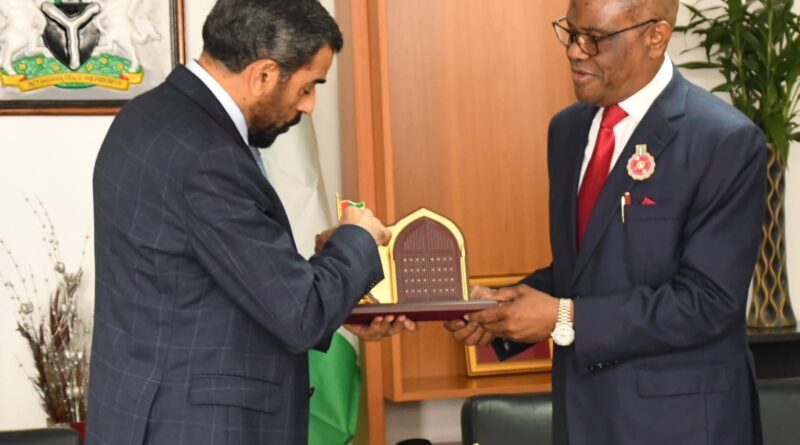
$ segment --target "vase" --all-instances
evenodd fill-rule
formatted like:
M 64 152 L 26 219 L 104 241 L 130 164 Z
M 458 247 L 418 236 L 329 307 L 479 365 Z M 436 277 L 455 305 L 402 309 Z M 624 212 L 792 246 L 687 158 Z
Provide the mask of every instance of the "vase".
M 78 433 L 81 439 L 81 443 L 85 442 L 86 421 L 82 421 L 80 422 L 69 422 L 67 425 Z
M 86 421 L 72 422 L 54 422 L 49 416 L 46 421 L 48 427 L 64 428 L 68 428 L 72 429 L 77 432 L 81 439 L 81 443 L 85 442 Z
M 787 275 L 785 240 L 785 175 L 785 165 L 773 145 L 769 143 L 768 150 L 766 205 L 766 213 L 762 228 L 762 238 L 754 273 L 752 299 L 747 322 L 749 328 L 786 328 L 796 326 L 796 320 L 791 305 Z

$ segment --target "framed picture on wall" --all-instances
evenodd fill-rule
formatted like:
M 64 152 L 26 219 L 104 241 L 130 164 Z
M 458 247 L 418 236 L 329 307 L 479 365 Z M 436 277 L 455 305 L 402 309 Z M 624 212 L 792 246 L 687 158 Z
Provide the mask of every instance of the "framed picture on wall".
M 184 35 L 183 0 L 1 0 L 0 5 L 0 114 L 114 114 L 128 100 L 160 84 L 176 65 L 184 62 Z
M 500 362 L 492 346 L 466 346 L 467 354 L 467 370 L 469 376 L 475 376 L 546 371 L 552 369 L 552 359 L 553 347 L 552 340 L 541 342 L 529 348 L 523 352 L 507 360 Z

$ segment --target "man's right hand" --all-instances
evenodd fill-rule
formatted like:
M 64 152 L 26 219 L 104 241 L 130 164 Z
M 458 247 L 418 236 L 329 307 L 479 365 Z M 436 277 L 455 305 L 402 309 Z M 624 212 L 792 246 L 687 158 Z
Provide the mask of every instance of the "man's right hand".
M 477 323 L 459 319 L 446 321 L 443 326 L 452 334 L 455 339 L 468 345 L 479 345 L 484 346 L 490 343 L 494 339 L 494 335 L 487 331 Z M 492 299 L 499 301 L 504 301 L 504 291 L 498 294 L 497 290 L 481 286 L 473 286 L 470 290 L 470 300 Z
M 379 245 L 387 245 L 391 237 L 391 233 L 373 214 L 370 209 L 364 208 L 360 209 L 355 207 L 347 207 L 344 211 L 341 222 L 343 224 L 351 224 L 359 226 L 368 231 Z

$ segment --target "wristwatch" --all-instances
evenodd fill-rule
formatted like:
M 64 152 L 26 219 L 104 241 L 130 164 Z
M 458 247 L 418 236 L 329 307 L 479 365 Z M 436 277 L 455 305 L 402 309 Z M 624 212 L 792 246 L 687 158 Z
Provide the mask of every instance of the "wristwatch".
M 557 319 L 554 330 L 550 333 L 554 343 L 559 346 L 569 346 L 574 342 L 575 335 L 571 319 L 571 299 L 562 298 L 559 302 L 559 306 Z

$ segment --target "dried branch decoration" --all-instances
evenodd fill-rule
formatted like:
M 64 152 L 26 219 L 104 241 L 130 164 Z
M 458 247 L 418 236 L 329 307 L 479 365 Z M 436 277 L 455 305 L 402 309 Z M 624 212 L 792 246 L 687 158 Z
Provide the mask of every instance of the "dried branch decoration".
M 88 382 L 88 356 L 86 352 L 89 344 L 91 328 L 79 317 L 77 299 L 83 273 L 82 268 L 70 273 L 61 259 L 59 244 L 50 216 L 39 199 L 34 203 L 26 198 L 40 226 L 43 242 L 47 249 L 48 258 L 54 268 L 42 277 L 50 297 L 46 299 L 40 296 L 36 276 L 32 270 L 26 271 L 22 269 L 4 240 L 0 239 L 0 252 L 8 257 L 13 267 L 12 276 L 6 276 L 0 269 L 0 282 L 18 310 L 17 330 L 28 344 L 35 368 L 35 376 L 30 377 L 39 396 L 42 407 L 53 423 L 79 422 L 85 420 Z M 35 305 L 39 301 L 47 301 L 46 307 L 40 309 Z M 48 275 L 55 277 L 52 282 Z

